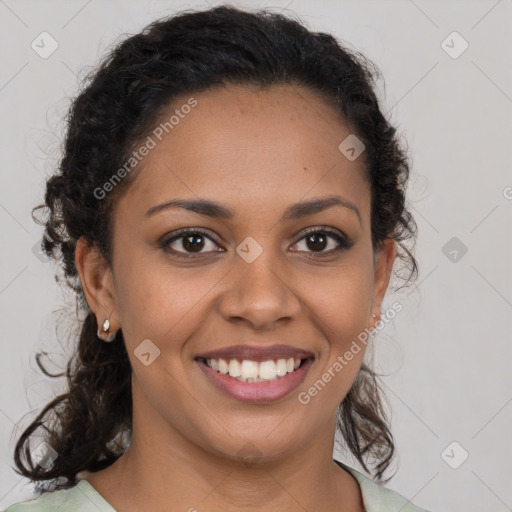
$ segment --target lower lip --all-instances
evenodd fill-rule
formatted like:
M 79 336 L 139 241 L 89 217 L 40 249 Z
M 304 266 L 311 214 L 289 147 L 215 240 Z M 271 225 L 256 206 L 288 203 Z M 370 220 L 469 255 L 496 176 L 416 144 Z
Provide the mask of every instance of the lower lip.
M 277 400 L 284 397 L 289 394 L 301 384 L 313 362 L 312 358 L 307 358 L 298 369 L 284 376 L 272 381 L 247 383 L 216 371 L 211 368 L 202 360 L 196 360 L 199 366 L 209 380 L 221 390 L 230 396 L 238 400 L 248 402 L 269 402 Z

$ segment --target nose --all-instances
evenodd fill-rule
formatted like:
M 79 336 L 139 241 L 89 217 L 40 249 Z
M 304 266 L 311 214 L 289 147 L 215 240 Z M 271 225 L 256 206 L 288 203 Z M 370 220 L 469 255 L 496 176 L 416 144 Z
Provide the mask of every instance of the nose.
M 233 322 L 246 323 L 255 330 L 270 330 L 278 323 L 288 322 L 299 314 L 301 307 L 301 302 L 295 291 L 292 283 L 286 277 L 284 268 L 276 264 L 275 258 L 267 257 L 265 251 L 255 261 L 248 263 L 241 258 L 236 261 L 235 266 L 226 277 L 228 284 L 220 299 L 219 304 L 220 313 L 226 321 Z

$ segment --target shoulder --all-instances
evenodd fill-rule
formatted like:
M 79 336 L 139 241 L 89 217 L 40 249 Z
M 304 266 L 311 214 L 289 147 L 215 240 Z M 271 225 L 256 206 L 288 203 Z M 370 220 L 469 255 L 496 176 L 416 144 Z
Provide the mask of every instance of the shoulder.
M 393 491 L 376 483 L 356 470 L 338 461 L 336 461 L 341 467 L 351 473 L 356 479 L 360 486 L 366 512 L 394 512 L 399 510 L 402 512 L 429 512 L 424 509 L 418 507 L 411 503 L 408 499 Z
M 71 488 L 45 492 L 36 499 L 21 502 L 14 504 L 3 512 L 53 512 L 57 511 L 68 512 L 116 512 L 97 492 L 86 480 L 80 480 L 77 485 Z

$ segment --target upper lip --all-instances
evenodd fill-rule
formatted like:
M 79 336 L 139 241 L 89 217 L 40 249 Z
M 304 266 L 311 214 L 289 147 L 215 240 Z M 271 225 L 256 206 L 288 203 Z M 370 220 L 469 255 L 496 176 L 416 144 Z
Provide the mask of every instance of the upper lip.
M 197 355 L 195 359 L 223 359 L 227 360 L 231 359 L 250 360 L 261 362 L 261 361 L 283 359 L 294 358 L 305 359 L 313 356 L 312 352 L 302 349 L 282 344 L 276 344 L 268 346 L 254 345 L 235 345 L 214 350 Z

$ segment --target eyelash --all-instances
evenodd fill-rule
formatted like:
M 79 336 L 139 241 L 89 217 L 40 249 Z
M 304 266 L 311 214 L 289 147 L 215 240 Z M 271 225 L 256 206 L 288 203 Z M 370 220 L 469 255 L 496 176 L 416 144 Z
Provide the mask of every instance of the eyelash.
M 330 255 L 349 249 L 352 245 L 348 238 L 335 231 L 328 227 L 322 226 L 323 227 L 310 228 L 304 232 L 300 238 L 292 245 L 295 245 L 307 237 L 316 234 L 325 234 L 334 239 L 338 244 L 337 248 L 326 251 L 321 251 L 317 252 L 311 251 L 310 254 L 315 254 L 315 257 L 322 257 L 322 255 Z M 170 244 L 177 240 L 185 238 L 190 235 L 199 234 L 203 235 L 216 244 L 218 243 L 210 236 L 209 232 L 201 228 L 183 228 L 174 233 L 170 238 L 163 240 L 160 244 L 163 250 L 167 250 Z M 205 253 L 185 253 L 177 251 L 171 249 L 171 251 L 179 257 L 190 258 L 196 258 L 201 257 L 209 252 L 223 252 L 221 251 L 208 251 Z M 303 251 L 295 251 L 298 252 L 305 252 Z

